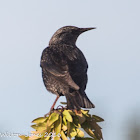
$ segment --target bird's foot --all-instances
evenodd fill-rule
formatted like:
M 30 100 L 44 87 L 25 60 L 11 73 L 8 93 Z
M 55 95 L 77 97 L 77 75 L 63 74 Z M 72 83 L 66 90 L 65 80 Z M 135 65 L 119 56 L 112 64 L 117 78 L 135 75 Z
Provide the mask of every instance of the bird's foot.
M 64 106 L 60 105 L 55 109 L 57 110 L 61 110 L 62 113 L 66 108 L 67 107 L 62 107 Z
M 50 110 L 47 114 L 44 115 L 44 117 L 48 117 L 51 113 L 56 112 L 61 113 L 66 109 L 68 108 L 66 107 L 61 106 L 63 105 L 59 105 L 56 109 L 52 108 Z
M 60 105 L 55 109 L 60 110 L 58 109 L 62 109 L 65 108 L 61 105 Z

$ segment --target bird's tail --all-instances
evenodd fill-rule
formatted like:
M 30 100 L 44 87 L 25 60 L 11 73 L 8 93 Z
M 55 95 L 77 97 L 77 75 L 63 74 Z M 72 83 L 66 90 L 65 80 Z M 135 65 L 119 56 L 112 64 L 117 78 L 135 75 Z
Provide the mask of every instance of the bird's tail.
M 95 107 L 93 103 L 89 100 L 85 92 L 82 92 L 82 93 L 78 91 L 73 91 L 75 92 L 69 93 L 65 95 L 67 100 L 67 108 L 69 109 L 73 109 L 88 108 L 94 108 Z

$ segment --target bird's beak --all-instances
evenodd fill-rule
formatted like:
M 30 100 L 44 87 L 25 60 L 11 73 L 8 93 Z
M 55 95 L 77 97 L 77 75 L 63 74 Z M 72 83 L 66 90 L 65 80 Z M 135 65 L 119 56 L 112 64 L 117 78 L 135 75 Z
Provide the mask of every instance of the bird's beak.
M 96 29 L 96 27 L 93 27 L 89 28 L 79 28 L 81 29 L 81 33 L 85 32 L 86 31 L 93 30 L 91 29 Z

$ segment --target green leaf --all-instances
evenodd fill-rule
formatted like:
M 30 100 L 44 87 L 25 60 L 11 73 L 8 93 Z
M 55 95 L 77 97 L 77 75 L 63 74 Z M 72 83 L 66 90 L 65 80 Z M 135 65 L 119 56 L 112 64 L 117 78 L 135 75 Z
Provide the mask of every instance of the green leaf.
M 94 133 L 95 135 L 98 139 L 102 139 L 103 137 L 102 136 L 101 127 L 95 122 L 93 123 L 91 123 L 91 128 L 95 130 Z
M 102 133 L 98 133 L 97 131 L 94 131 L 94 133 L 97 138 L 97 139 L 101 140 L 102 139 L 103 140 Z
M 54 127 L 56 135 L 59 133 L 60 133 L 62 124 L 62 117 L 60 115 L 59 118 L 54 124 Z
M 40 133 L 44 132 L 46 129 L 46 123 L 39 123 L 41 124 L 37 124 L 30 126 L 39 132 Z
M 79 120 L 77 116 L 74 116 L 73 118 L 73 122 L 76 128 L 81 128 L 81 126 L 79 122 Z
M 35 119 L 31 122 L 34 123 L 43 123 L 45 121 L 47 121 L 45 120 L 49 118 L 44 117 L 40 117 Z
M 92 120 L 91 125 L 90 125 L 92 129 L 96 130 L 94 132 L 94 133 L 97 138 L 102 139 L 102 135 L 101 128 L 95 121 L 96 120 Z
M 80 124 L 83 124 L 81 123 L 85 122 L 86 118 L 82 113 L 78 114 L 80 113 L 76 113 L 76 115 L 78 118 Z
M 77 132 L 73 123 L 68 122 L 68 126 L 67 124 L 68 129 L 67 133 L 70 138 L 73 137 L 75 137 L 77 134 Z
M 100 122 L 104 121 L 104 119 L 98 116 L 94 115 L 92 115 L 92 119 L 93 118 L 97 121 L 95 122 Z
M 49 133 L 51 132 L 52 127 L 53 126 L 49 125 L 49 119 L 46 124 L 46 132 Z
M 32 127 L 32 128 L 36 130 L 38 128 L 36 124 L 30 126 Z
M 63 114 L 66 118 L 66 121 L 67 119 L 70 123 L 71 122 L 73 121 L 72 117 L 69 112 L 68 110 L 64 110 L 63 113 Z
M 81 130 L 80 129 L 76 129 L 77 133 L 77 137 L 84 137 L 84 132 Z
M 90 124 L 91 128 L 95 130 L 98 129 L 102 129 L 96 122 L 94 119 L 91 119 L 87 120 L 88 124 Z
M 92 137 L 98 139 L 102 139 L 102 135 L 101 128 L 96 122 L 95 120 L 91 118 L 87 118 L 87 119 L 82 125 L 82 129 L 83 127 L 85 131 Z M 91 130 L 96 130 L 94 132 Z
M 54 138 L 54 140 L 60 140 L 60 136 L 59 135 L 61 131 L 62 121 L 62 117 L 60 116 L 58 120 L 54 123 L 54 131 L 56 135 Z
M 88 134 L 92 137 L 95 138 L 96 138 L 96 137 L 91 128 L 91 123 L 90 123 L 86 120 L 82 125 L 82 127 L 87 133 Z
M 87 135 L 88 133 L 91 137 L 96 138 L 95 134 L 93 132 L 90 128 L 85 128 L 87 129 L 83 129 L 87 132 Z
M 68 128 L 67 132 L 67 136 L 70 137 L 70 122 L 67 122 L 67 128 Z
M 51 126 L 54 122 L 58 120 L 59 116 L 60 115 L 56 112 L 53 112 L 50 116 L 47 122 L 49 122 L 49 124 L 47 125 Z

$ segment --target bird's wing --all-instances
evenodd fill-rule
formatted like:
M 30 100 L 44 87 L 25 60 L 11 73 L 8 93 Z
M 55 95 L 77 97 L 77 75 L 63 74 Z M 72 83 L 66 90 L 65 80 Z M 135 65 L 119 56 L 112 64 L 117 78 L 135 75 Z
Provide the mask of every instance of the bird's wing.
M 69 73 L 69 68 L 67 62 L 64 57 L 64 56 L 61 52 L 57 53 L 58 52 L 54 51 L 49 47 L 48 47 L 43 51 L 41 59 L 41 67 L 47 71 L 61 81 L 65 83 L 71 87 L 72 88 L 76 90 L 79 90 L 79 86 L 74 82 Z
M 84 91 L 86 89 L 87 79 L 88 79 L 87 77 L 87 73 L 88 65 L 85 57 L 81 50 L 75 46 L 71 51 L 71 53 L 65 51 L 65 53 L 68 59 L 69 71 L 70 74 L 73 80 L 80 88 L 80 89 Z

